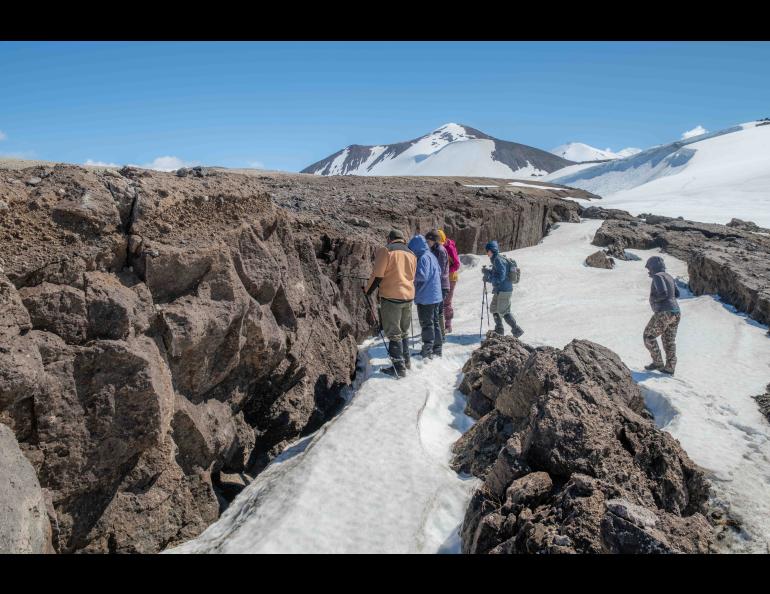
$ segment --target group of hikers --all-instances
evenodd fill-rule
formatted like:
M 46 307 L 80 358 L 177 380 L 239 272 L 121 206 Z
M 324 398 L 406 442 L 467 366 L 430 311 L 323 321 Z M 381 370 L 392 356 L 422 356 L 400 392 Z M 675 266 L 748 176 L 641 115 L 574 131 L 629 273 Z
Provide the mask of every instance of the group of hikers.
M 411 356 L 408 339 L 412 318 L 412 304 L 416 302 L 422 345 L 419 355 L 424 359 L 440 357 L 446 334 L 451 332 L 454 314 L 452 300 L 461 264 L 455 242 L 447 237 L 441 228 L 411 237 L 407 245 L 404 233 L 393 228 L 387 236 L 386 245 L 377 250 L 373 270 L 365 290 L 367 300 L 377 289 L 380 303 L 378 321 L 372 308 L 372 323 L 378 323 L 388 342 L 387 351 L 393 365 L 381 371 L 396 378 L 403 377 L 411 367 Z M 643 333 L 643 341 L 653 360 L 644 368 L 674 375 L 676 363 L 676 335 L 681 313 L 677 300 L 680 294 L 673 277 L 665 270 L 665 264 L 661 256 L 652 256 L 645 265 L 652 280 L 649 300 L 653 314 Z M 498 242 L 493 240 L 484 245 L 492 266 L 483 268 L 483 280 L 492 286 L 493 297 L 488 309 L 495 319 L 494 332 L 504 334 L 503 320 L 510 326 L 512 335 L 518 337 L 524 334 L 511 313 L 511 300 L 514 282 L 518 282 L 518 268 L 515 262 L 500 254 Z M 657 338 L 661 336 L 666 358 L 664 362 Z
M 452 300 L 461 264 L 455 242 L 447 237 L 442 229 L 431 230 L 424 235 L 418 234 L 412 237 L 407 244 L 405 236 L 400 230 L 392 229 L 387 236 L 385 246 L 377 250 L 373 270 L 365 290 L 368 299 L 374 291 L 378 291 L 380 306 L 379 324 L 388 341 L 387 350 L 393 366 L 383 369 L 384 373 L 396 377 L 403 377 L 412 364 L 408 338 L 412 317 L 412 304 L 416 303 L 422 344 L 419 356 L 425 359 L 442 356 L 442 347 L 447 333 L 451 333 L 454 314 Z M 484 280 L 492 285 L 493 295 L 490 310 L 495 319 L 495 331 L 504 334 L 503 320 L 511 326 L 513 335 L 521 336 L 524 332 L 516 323 L 510 311 L 510 305 L 513 287 L 510 278 L 511 261 L 500 255 L 497 241 L 490 241 L 485 248 L 493 266 L 484 269 Z

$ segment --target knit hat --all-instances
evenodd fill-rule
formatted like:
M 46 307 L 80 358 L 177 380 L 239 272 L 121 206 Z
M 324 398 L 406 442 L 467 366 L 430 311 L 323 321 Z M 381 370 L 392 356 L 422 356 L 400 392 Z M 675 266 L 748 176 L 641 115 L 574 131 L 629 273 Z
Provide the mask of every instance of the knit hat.
M 499 252 L 499 246 L 497 241 L 495 240 L 490 240 L 485 246 L 485 251 L 491 251 L 496 253 Z
M 446 235 L 442 229 L 439 229 L 438 231 L 439 241 L 442 245 L 445 244 L 446 240 Z
M 428 240 L 436 241 L 438 242 L 440 238 L 439 233 L 434 229 L 429 231 L 425 234 L 425 239 Z
M 400 239 L 401 240 L 405 240 L 405 236 L 402 231 L 401 231 L 397 229 L 393 229 L 389 232 L 388 237 L 388 241 L 392 241 Z

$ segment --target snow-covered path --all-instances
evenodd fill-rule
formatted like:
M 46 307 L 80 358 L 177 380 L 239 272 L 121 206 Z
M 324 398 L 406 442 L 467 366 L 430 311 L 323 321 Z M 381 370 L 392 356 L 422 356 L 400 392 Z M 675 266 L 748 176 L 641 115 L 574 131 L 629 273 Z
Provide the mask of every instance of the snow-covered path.
M 411 376 L 398 381 L 375 372 L 388 362 L 381 342 L 369 341 L 369 363 L 375 373 L 364 382 L 345 411 L 322 429 L 289 449 L 240 494 L 220 520 L 195 539 L 172 552 L 458 552 L 457 532 L 476 479 L 457 476 L 448 466 L 451 445 L 472 422 L 462 413 L 464 402 L 457 389 L 462 366 L 478 342 L 482 260 L 477 258 L 474 265 L 464 267 L 455 294 L 455 329 L 442 359 L 424 363 L 414 359 Z M 688 454 L 709 472 L 718 497 L 730 502 L 733 512 L 745 523 L 746 539 L 730 544 L 737 549 L 766 552 L 770 538 L 770 427 L 749 395 L 761 393 L 770 378 L 770 342 L 763 327 L 731 311 L 712 297 L 686 295 L 681 301 L 683 315 L 678 338 L 679 362 L 675 378 L 644 372 L 648 357 L 640 335 L 650 315 L 647 299 L 650 284 L 642 262 L 654 252 L 634 251 L 644 260 L 619 263 L 614 271 L 584 267 L 584 258 L 598 248 L 589 244 L 601 221 L 585 221 L 579 224 L 562 224 L 539 245 L 513 253 L 522 269 L 522 281 L 515 290 L 513 308 L 528 344 L 562 347 L 574 338 L 587 338 L 615 350 L 634 372 L 660 425 L 679 439 Z M 686 279 L 686 264 L 664 254 L 670 273 Z

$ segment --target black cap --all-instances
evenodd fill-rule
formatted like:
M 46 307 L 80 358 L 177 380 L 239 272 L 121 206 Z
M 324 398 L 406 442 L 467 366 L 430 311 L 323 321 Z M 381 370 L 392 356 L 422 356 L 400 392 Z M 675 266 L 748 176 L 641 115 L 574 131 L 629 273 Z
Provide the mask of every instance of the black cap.
M 440 239 L 437 230 L 429 230 L 425 235 L 426 240 L 439 241 Z
M 402 231 L 396 229 L 392 229 L 389 233 L 388 236 L 388 240 L 391 241 L 398 239 L 405 240 L 405 237 Z

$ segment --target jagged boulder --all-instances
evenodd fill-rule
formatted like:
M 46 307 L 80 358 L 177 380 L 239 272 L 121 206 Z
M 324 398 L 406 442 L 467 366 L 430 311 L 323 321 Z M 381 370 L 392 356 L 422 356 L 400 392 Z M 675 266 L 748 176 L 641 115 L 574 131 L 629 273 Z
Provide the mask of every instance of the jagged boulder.
M 585 261 L 585 265 L 590 267 L 608 269 L 612 269 L 615 265 L 614 259 L 608 255 L 605 251 L 600 250 L 588 256 Z
M 479 476 L 484 482 L 471 499 L 461 531 L 463 550 L 468 553 L 549 553 L 710 552 L 714 535 L 704 515 L 709 488 L 703 474 L 670 435 L 657 429 L 644 408 L 643 398 L 628 369 L 612 351 L 586 340 L 574 340 L 562 350 L 546 347 L 534 348 L 523 363 L 517 339 L 490 335 L 479 350 L 501 353 L 495 364 L 481 363 L 481 375 L 499 376 L 498 365 L 509 363 L 513 380 L 499 388 L 493 409 L 455 443 L 454 469 Z
M 33 468 L 20 449 L 13 431 L 0 422 L 0 519 L 0 554 L 8 554 L 31 553 L 36 554 L 53 552 L 51 540 L 51 528 L 43 492 Z
M 761 227 L 752 221 L 744 221 L 740 219 L 736 218 L 732 218 L 725 226 L 739 228 L 751 232 L 770 232 L 770 230 Z

